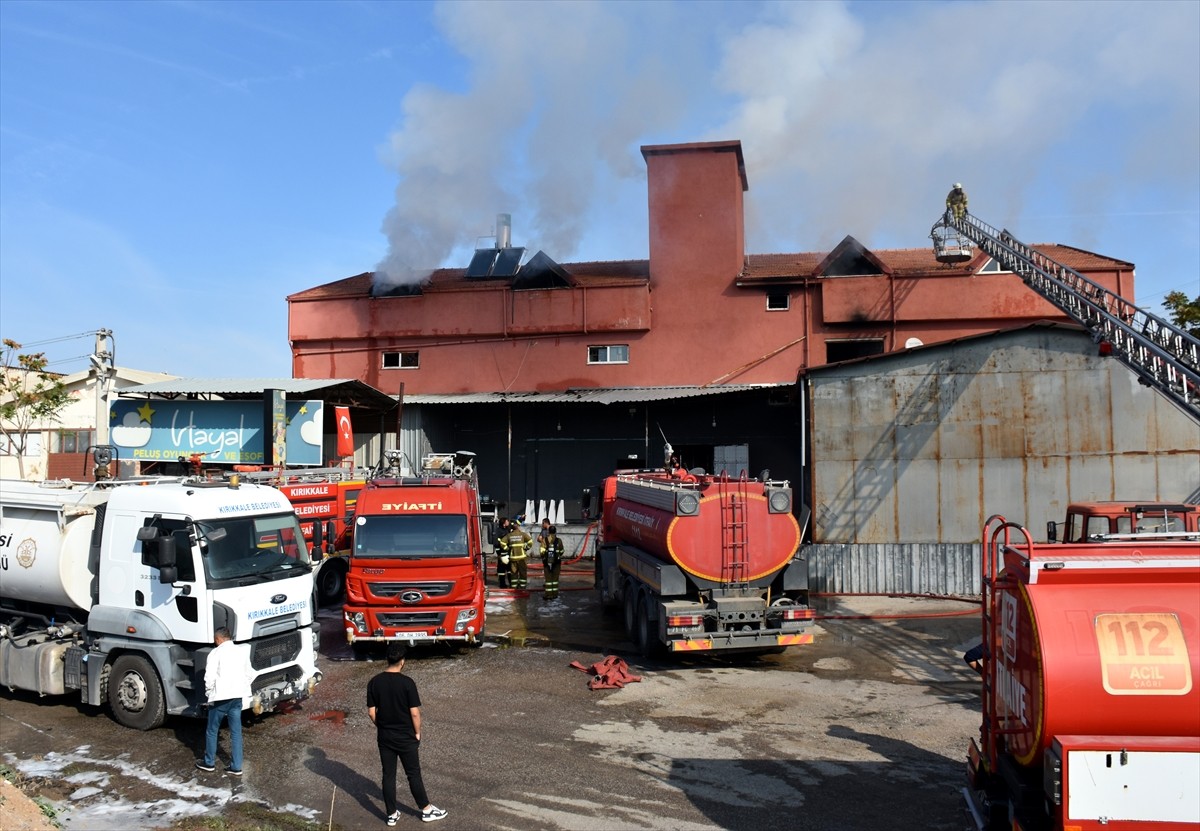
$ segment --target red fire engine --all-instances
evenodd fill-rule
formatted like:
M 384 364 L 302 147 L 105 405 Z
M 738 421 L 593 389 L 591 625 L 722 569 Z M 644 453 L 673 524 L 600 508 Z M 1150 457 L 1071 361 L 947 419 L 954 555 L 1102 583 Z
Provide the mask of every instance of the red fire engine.
M 385 451 L 385 457 L 357 496 L 343 614 L 348 642 L 356 648 L 371 642 L 402 641 L 415 644 L 443 641 L 481 645 L 485 627 L 485 575 L 480 500 L 473 452 L 427 454 L 415 474 L 406 470 L 398 451 Z
M 348 569 L 348 555 L 351 542 L 351 524 L 359 491 L 364 487 L 369 470 L 336 467 L 332 468 L 274 471 L 241 471 L 237 475 L 243 479 L 272 485 L 285 494 L 298 516 L 305 539 L 309 542 L 314 562 L 319 563 L 314 578 L 318 601 L 322 605 L 332 605 L 342 601 Z

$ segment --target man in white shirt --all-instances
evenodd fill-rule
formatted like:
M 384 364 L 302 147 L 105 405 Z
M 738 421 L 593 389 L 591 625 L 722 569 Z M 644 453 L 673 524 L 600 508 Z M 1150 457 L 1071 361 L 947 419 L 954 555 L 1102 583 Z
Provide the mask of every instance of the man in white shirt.
M 244 699 L 250 697 L 253 674 L 248 649 L 233 642 L 230 631 L 222 626 L 215 631 L 215 648 L 209 653 L 204 676 L 208 705 L 207 731 L 204 759 L 196 762 L 197 769 L 208 772 L 214 771 L 219 732 L 222 721 L 228 721 L 230 731 L 231 757 L 226 772 L 235 776 L 241 776 L 243 771 L 243 749 L 241 716 Z

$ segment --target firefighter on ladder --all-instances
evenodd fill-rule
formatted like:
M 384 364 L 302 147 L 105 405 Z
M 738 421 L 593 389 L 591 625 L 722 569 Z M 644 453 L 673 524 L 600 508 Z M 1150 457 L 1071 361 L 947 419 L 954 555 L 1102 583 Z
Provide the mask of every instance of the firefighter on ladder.
M 544 600 L 552 600 L 557 598 L 559 587 L 559 579 L 564 553 L 564 545 L 562 541 L 557 535 L 556 527 L 552 525 L 547 528 L 544 537 L 539 537 L 540 543 L 540 552 L 544 569 Z
M 961 183 L 955 183 L 952 189 L 947 196 L 946 201 L 947 210 L 951 213 L 956 221 L 961 220 L 967 212 L 968 199 Z
M 522 529 L 519 520 L 514 519 L 506 536 L 501 539 L 501 555 L 502 561 L 507 557 L 510 567 L 510 586 L 515 589 L 525 589 L 527 585 L 527 551 L 533 541 L 530 535 Z

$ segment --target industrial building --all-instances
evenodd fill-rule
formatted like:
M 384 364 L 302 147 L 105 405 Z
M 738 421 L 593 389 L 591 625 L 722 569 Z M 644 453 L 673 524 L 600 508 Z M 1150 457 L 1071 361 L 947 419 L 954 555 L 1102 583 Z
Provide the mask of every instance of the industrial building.
M 670 442 L 686 466 L 753 476 L 765 468 L 806 492 L 817 487 L 807 453 L 851 425 L 818 421 L 798 380 L 811 369 L 1014 328 L 1066 317 L 983 253 L 951 266 L 938 261 L 931 247 L 872 251 L 849 235 L 830 252 L 746 253 L 743 200 L 750 183 L 740 141 L 644 146 L 648 188 L 649 256 L 644 260 L 559 264 L 552 253 L 515 247 L 507 221 L 499 220 L 495 247 L 479 249 L 462 268 L 442 268 L 404 284 L 367 272 L 288 296 L 294 376 L 355 378 L 403 400 L 403 447 L 412 457 L 427 449 L 465 448 L 479 453 L 482 487 L 514 512 L 529 499 L 566 500 L 568 517 L 577 516 L 578 492 L 615 468 L 661 464 L 664 443 Z M 1068 246 L 1040 245 L 1037 249 L 1117 293 L 1133 297 L 1133 264 Z

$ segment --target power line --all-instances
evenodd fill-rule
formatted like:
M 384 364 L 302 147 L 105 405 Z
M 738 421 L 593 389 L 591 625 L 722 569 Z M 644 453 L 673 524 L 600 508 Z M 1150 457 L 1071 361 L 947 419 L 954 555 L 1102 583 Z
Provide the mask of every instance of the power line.
M 90 354 L 85 354 L 71 357 L 49 360 L 46 362 L 48 366 L 51 365 L 61 364 L 73 361 L 82 360 L 90 357 Z
M 31 347 L 55 343 L 86 337 L 91 337 L 96 334 L 96 330 L 92 330 L 76 334 L 57 337 L 34 342 L 24 343 L 21 344 L 22 348 Z

